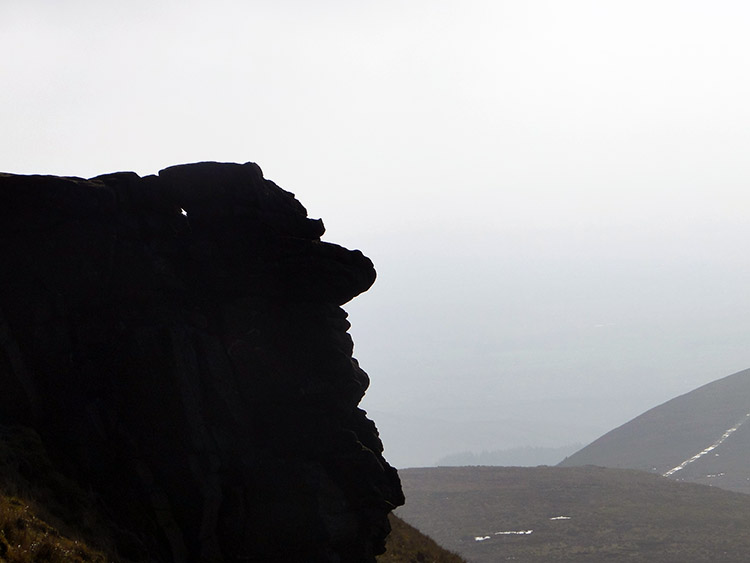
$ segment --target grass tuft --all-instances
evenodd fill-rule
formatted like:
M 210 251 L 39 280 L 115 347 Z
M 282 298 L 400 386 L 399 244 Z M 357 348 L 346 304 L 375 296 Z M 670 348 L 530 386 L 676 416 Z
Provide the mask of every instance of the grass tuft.
M 392 530 L 386 541 L 386 553 L 377 558 L 378 563 L 465 563 L 465 560 L 457 555 L 442 548 L 433 540 L 391 513 L 389 517 Z
M 64 536 L 55 528 L 37 516 L 29 503 L 15 497 L 0 495 L 0 561 L 8 563 L 34 563 L 38 562 L 55 563 L 107 563 L 109 559 L 102 553 L 90 548 L 79 540 Z
M 104 520 L 100 515 L 93 498 L 75 483 L 54 468 L 38 434 L 29 428 L 17 426 L 0 426 L 0 561 L 4 563 L 25 563 L 36 562 L 105 563 L 113 560 L 109 530 Z

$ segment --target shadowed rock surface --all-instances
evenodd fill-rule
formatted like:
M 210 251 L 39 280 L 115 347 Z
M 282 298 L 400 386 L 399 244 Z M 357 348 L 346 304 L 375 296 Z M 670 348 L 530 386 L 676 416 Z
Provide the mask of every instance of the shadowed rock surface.
M 164 562 L 221 561 L 371 561 L 383 548 L 389 511 L 404 501 L 396 471 L 384 460 L 377 430 L 358 405 L 370 381 L 353 358 L 346 314 L 340 306 L 371 286 L 376 277 L 371 261 L 361 254 L 320 240 L 324 229 L 291 194 L 265 179 L 257 164 L 198 163 L 167 168 L 154 177 L 119 172 L 90 179 L 0 174 L 0 424 L 22 424 L 38 430 L 57 465 L 101 496 L 103 507 L 119 527 L 118 546 L 125 557 Z

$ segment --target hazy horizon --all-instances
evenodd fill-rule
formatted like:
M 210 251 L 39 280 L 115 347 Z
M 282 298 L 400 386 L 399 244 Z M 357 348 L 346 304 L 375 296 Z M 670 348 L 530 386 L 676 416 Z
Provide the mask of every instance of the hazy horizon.
M 348 304 L 357 359 L 373 381 L 362 404 L 380 428 L 387 459 L 397 467 L 431 465 L 450 454 L 587 443 L 656 405 L 750 366 L 750 322 L 747 194 L 750 135 L 750 78 L 743 72 L 750 54 L 750 5 L 738 1 L 659 0 L 603 3 L 590 0 L 351 2 L 138 0 L 125 4 L 87 0 L 6 2 L 0 10 L 2 63 L 0 171 L 84 176 L 129 169 L 145 176 L 173 164 L 209 160 L 259 163 L 266 176 L 293 194 L 328 227 L 324 240 L 361 250 L 374 261 L 379 277 L 373 289 Z

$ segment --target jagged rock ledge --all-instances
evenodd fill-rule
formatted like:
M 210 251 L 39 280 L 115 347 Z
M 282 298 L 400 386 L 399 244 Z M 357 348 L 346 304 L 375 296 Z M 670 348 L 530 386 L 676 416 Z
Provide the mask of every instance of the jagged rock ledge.
M 170 167 L 151 177 L 119 172 L 90 179 L 0 174 L 0 424 L 22 424 L 38 430 L 57 465 L 95 491 L 120 531 L 117 548 L 128 558 L 161 562 L 234 561 L 371 561 L 384 547 L 388 512 L 404 501 L 397 473 L 384 459 L 377 429 L 358 406 L 370 380 L 352 357 L 353 346 L 342 304 L 369 288 L 376 277 L 371 261 L 361 254 L 320 240 L 324 229 L 292 195 L 265 179 L 256 164 L 203 163 Z

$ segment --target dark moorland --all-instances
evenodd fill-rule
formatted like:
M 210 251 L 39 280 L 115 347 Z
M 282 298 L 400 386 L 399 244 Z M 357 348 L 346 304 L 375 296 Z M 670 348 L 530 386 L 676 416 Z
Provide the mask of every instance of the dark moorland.
M 750 551 L 750 496 L 713 487 L 679 482 L 644 472 L 588 466 L 567 468 L 542 466 L 534 468 L 498 467 L 427 468 L 399 470 L 408 502 L 396 514 L 447 548 L 476 563 L 507 561 L 538 562 L 603 562 L 656 563 L 747 562 Z

